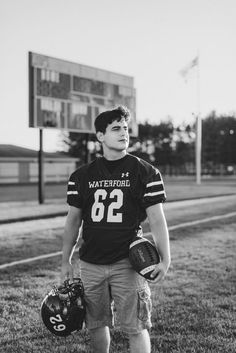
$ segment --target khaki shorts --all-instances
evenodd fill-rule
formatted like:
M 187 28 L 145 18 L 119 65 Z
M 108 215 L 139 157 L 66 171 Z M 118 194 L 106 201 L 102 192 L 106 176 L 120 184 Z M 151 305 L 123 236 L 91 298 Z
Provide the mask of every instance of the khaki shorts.
M 124 259 L 113 264 L 107 265 L 98 265 L 85 262 L 80 259 L 80 264 L 81 278 L 85 289 L 86 313 L 86 324 L 88 329 L 93 329 L 106 326 L 113 328 L 115 315 L 121 330 L 129 334 L 135 334 L 141 332 L 142 330 L 151 328 L 151 293 L 147 281 L 133 270 L 128 259 Z

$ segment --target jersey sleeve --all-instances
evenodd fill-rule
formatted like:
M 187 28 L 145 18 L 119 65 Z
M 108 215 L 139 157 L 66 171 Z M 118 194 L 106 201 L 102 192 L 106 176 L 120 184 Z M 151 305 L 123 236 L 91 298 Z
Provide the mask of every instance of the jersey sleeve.
M 82 208 L 82 196 L 80 190 L 79 178 L 78 177 L 74 172 L 70 177 L 68 181 L 67 192 L 67 203 L 71 206 L 73 206 L 77 208 Z
M 162 177 L 160 171 L 152 166 L 151 165 L 148 169 L 148 173 L 147 177 L 145 181 L 145 185 L 143 197 L 143 204 L 145 208 L 146 208 L 155 204 L 162 203 L 166 201 L 166 194 Z

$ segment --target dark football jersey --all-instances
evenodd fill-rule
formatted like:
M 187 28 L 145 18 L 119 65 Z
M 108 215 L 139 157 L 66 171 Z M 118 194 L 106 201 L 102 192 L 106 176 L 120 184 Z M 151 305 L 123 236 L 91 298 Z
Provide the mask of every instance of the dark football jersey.
M 69 205 L 82 209 L 83 229 L 82 234 L 83 242 L 79 253 L 82 260 L 92 263 L 103 264 L 113 263 L 122 259 L 128 256 L 129 245 L 134 237 L 140 229 L 140 224 L 146 217 L 146 208 L 152 205 L 159 203 L 164 202 L 166 198 L 164 187 L 161 175 L 159 171 L 147 162 L 134 156 L 127 154 L 117 166 L 112 173 L 108 171 L 103 157 L 97 159 L 89 164 L 83 166 L 76 170 L 71 176 L 68 183 L 67 201 Z

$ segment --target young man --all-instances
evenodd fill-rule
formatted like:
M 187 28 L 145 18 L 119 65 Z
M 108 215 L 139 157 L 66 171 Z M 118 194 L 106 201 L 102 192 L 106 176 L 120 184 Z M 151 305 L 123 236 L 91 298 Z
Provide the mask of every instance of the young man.
M 161 261 L 153 271 L 154 283 L 160 281 L 165 275 L 170 264 L 169 236 L 162 205 L 166 198 L 163 183 L 159 171 L 148 163 L 127 153 L 129 142 L 128 124 L 130 117 L 129 110 L 123 106 L 112 110 L 101 113 L 95 120 L 96 137 L 103 147 L 103 157 L 97 159 L 89 164 L 77 169 L 70 177 L 68 187 L 68 202 L 70 206 L 66 222 L 63 244 L 61 279 L 73 278 L 73 270 L 71 264 L 71 259 L 74 247 L 77 241 L 79 229 L 82 223 L 82 244 L 79 252 L 81 275 L 85 290 L 86 308 L 86 323 L 90 333 L 93 352 L 109 353 L 110 337 L 110 329 L 113 325 L 113 303 L 114 303 L 121 329 L 128 334 L 131 353 L 149 353 L 151 349 L 148 330 L 151 326 L 150 316 L 151 306 L 150 291 L 147 281 L 133 270 L 128 259 L 129 246 L 136 234 L 141 232 L 140 224 L 147 216 L 155 243 L 161 256 Z

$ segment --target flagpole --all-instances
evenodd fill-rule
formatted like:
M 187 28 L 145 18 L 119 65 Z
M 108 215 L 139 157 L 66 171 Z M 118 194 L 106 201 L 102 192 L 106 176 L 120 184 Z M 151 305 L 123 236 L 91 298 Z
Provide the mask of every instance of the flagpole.
M 201 119 L 200 102 L 200 73 L 199 56 L 199 52 L 198 50 L 196 57 L 186 66 L 180 71 L 181 76 L 185 79 L 185 82 L 187 82 L 187 77 L 189 73 L 192 69 L 196 67 L 196 76 L 197 74 L 196 81 L 196 110 L 195 114 L 196 120 L 195 125 L 196 125 L 195 129 L 196 133 L 195 144 L 195 166 L 196 182 L 197 184 L 201 184 L 201 160 L 202 138 L 202 123 Z
M 200 69 L 199 56 L 199 52 L 198 54 L 197 77 L 196 88 L 197 92 L 196 93 L 197 98 L 196 117 L 196 135 L 195 148 L 196 168 L 196 182 L 199 186 L 201 183 L 201 160 L 202 140 L 202 124 L 200 106 Z

